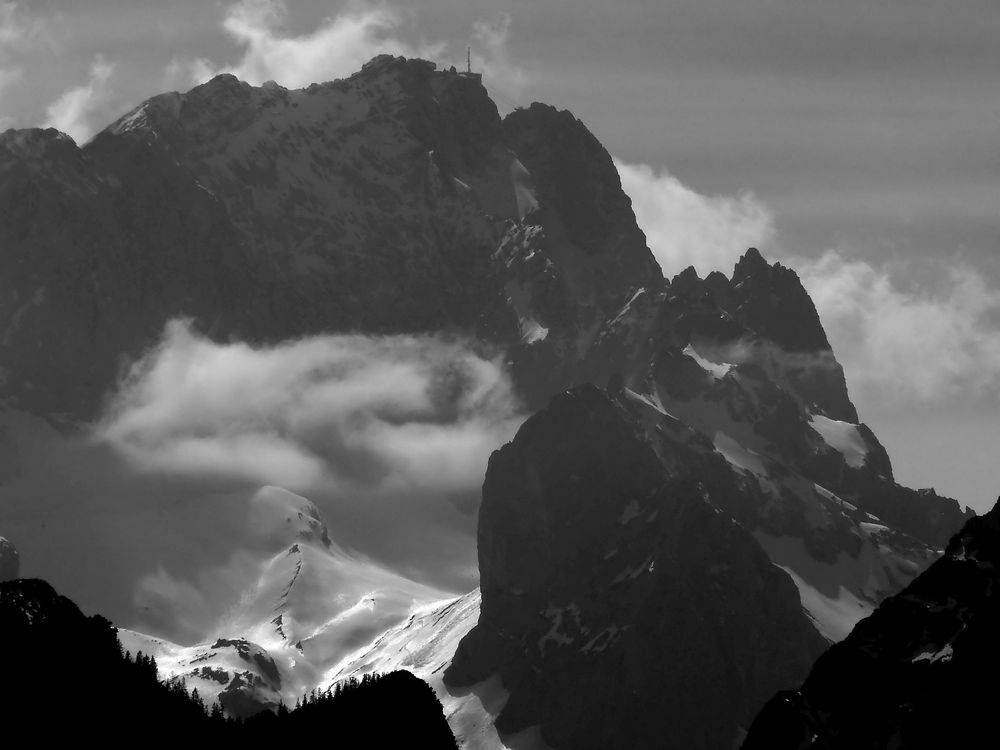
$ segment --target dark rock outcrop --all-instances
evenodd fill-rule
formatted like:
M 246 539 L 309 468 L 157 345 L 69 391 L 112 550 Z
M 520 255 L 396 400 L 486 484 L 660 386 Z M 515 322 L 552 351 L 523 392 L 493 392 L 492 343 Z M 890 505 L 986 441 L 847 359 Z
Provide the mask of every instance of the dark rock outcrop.
M 951 540 L 944 555 L 898 595 L 888 598 L 871 616 L 859 623 L 847 639 L 833 646 L 820 658 L 799 690 L 780 693 L 769 702 L 753 724 L 743 750 L 837 750 L 905 748 L 986 747 L 995 731 L 996 676 L 1000 669 L 1000 646 L 996 637 L 1000 624 L 1000 502 L 989 514 L 973 519 Z
M 449 684 L 472 684 L 498 673 L 512 696 L 496 722 L 500 732 L 514 732 L 539 723 L 545 740 L 555 748 L 661 747 L 714 748 L 730 746 L 775 685 L 788 684 L 822 648 L 822 642 L 802 612 L 797 591 L 788 576 L 772 565 L 748 532 L 712 503 L 712 495 L 696 482 L 670 476 L 646 435 L 641 413 L 623 400 L 616 403 L 590 385 L 556 397 L 550 407 L 528 420 L 513 441 L 492 456 L 484 487 L 479 529 L 479 550 L 483 606 L 478 626 L 465 638 L 445 679 Z
M 334 693 L 311 697 L 301 708 L 262 712 L 243 721 L 226 720 L 219 712 L 209 716 L 204 705 L 177 683 L 167 685 L 159 683 L 155 662 L 143 656 L 124 654 L 111 624 L 100 616 L 84 616 L 73 602 L 39 579 L 0 582 L 0 632 L 4 637 L 0 686 L 4 738 L 29 734 L 42 744 L 79 742 L 127 745 L 142 737 L 145 744 L 191 744 L 214 746 L 272 747 L 293 737 L 312 744 L 334 736 L 340 744 L 350 747 L 396 748 L 411 745 L 439 750 L 454 750 L 456 743 L 437 699 L 428 685 L 407 671 L 369 676 L 340 686 Z

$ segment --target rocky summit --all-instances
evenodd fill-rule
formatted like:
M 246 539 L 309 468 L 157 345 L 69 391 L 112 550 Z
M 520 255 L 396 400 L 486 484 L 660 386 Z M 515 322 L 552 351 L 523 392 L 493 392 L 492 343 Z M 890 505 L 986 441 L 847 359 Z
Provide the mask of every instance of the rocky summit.
M 794 679 L 820 652 L 824 643 L 804 614 L 790 578 L 772 565 L 750 533 L 712 502 L 713 493 L 695 481 L 671 475 L 656 454 L 672 437 L 657 440 L 647 433 L 645 404 L 620 397 L 614 401 L 591 385 L 555 398 L 551 406 L 528 420 L 514 441 L 492 456 L 484 487 L 478 534 L 483 607 L 478 625 L 462 642 L 444 680 L 450 684 L 476 684 L 497 673 L 512 694 L 497 720 L 498 731 L 514 733 L 540 723 L 542 736 L 553 748 L 729 747 L 775 687 Z
M 558 373 L 572 368 L 608 314 L 636 287 L 664 284 L 640 231 L 609 155 L 580 122 L 567 113 L 537 105 L 502 119 L 478 78 L 436 70 L 430 62 L 381 56 L 350 78 L 294 91 L 271 84 L 256 88 L 225 74 L 187 93 L 156 96 L 113 124 L 82 149 L 54 130 L 7 131 L 0 138 L 0 202 L 6 219 L 0 226 L 0 310 L 9 324 L 0 344 L 8 396 L 27 409 L 92 417 L 124 356 L 134 356 L 156 340 L 167 318 L 187 316 L 212 335 L 264 342 L 330 331 L 391 332 L 445 330 L 464 332 L 509 350 L 528 392 L 541 402 L 567 383 L 565 374 L 548 375 L 540 365 L 565 360 Z

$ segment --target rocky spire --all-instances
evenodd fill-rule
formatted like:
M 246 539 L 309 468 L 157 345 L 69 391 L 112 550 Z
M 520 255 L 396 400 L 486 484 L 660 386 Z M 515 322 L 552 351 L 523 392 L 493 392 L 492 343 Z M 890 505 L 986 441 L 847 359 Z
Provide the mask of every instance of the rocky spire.
M 735 266 L 731 283 L 732 287 L 731 312 L 748 327 L 768 337 L 787 350 L 794 352 L 813 352 L 830 350 L 830 345 L 814 305 L 796 273 L 779 263 L 769 264 L 756 248 L 749 248 Z
M 766 274 L 771 268 L 770 264 L 766 261 L 756 247 L 750 247 L 737 263 L 734 270 L 732 281 L 734 285 L 753 275 Z

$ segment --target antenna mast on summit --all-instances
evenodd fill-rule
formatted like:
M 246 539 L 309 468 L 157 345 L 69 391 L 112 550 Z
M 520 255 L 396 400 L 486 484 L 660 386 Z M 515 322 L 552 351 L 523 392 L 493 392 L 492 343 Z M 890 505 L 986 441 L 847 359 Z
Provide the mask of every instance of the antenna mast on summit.
M 467 46 L 467 72 L 471 74 L 471 46 Z

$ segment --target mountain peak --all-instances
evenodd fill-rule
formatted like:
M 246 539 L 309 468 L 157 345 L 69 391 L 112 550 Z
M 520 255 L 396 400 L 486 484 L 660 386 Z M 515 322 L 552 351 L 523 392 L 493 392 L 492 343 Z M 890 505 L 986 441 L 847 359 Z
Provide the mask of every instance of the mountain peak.
M 788 351 L 797 352 L 827 351 L 831 348 L 814 304 L 794 271 L 778 263 L 769 264 L 756 248 L 749 248 L 737 264 L 731 281 L 733 313 L 750 328 L 770 338 Z
M 74 152 L 78 149 L 74 140 L 68 135 L 53 128 L 27 128 L 25 129 L 8 129 L 0 134 L 0 150 L 5 150 L 17 157 L 27 159 L 35 159 L 50 158 L 56 155 Z
M 737 263 L 735 267 L 732 279 L 734 285 L 748 277 L 769 271 L 772 267 L 762 255 L 756 247 L 749 247 Z

